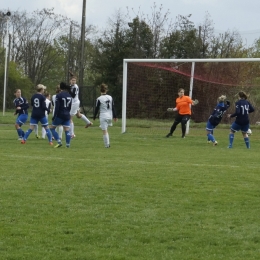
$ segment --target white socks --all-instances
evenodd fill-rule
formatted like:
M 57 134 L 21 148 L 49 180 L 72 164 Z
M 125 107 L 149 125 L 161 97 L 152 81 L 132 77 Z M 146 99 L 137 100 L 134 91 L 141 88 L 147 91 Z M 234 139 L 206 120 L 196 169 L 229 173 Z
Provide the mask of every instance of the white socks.
M 108 133 L 104 135 L 103 134 L 103 139 L 105 147 L 109 147 L 110 144 L 109 139 L 109 134 Z
M 35 135 L 39 136 L 38 135 L 38 125 L 35 125 L 34 129 Z
M 89 120 L 86 116 L 82 114 L 81 118 L 86 124 L 90 124 L 90 121 Z
M 42 139 L 45 139 L 46 134 L 46 130 L 42 127 Z
M 74 123 L 72 121 L 70 124 L 70 134 L 73 135 L 74 135 Z
M 63 126 L 59 125 L 61 126 L 58 126 L 58 134 L 60 139 L 62 139 L 63 130 Z

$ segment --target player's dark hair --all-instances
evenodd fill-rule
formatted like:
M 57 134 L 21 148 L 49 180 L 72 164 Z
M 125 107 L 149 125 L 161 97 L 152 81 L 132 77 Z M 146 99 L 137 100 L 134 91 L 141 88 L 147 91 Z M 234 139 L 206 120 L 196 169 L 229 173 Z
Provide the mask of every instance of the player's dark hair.
M 249 95 L 244 92 L 245 91 L 240 91 L 238 94 L 239 97 L 243 99 L 247 99 Z
M 70 88 L 70 86 L 63 82 L 61 82 L 60 85 L 60 89 L 63 90 L 69 90 Z
M 100 92 L 103 93 L 107 92 L 108 90 L 108 86 L 106 84 L 102 83 L 100 86 Z
M 20 90 L 21 92 L 21 89 L 15 89 L 14 93 L 15 93 Z
M 185 90 L 183 88 L 179 88 L 178 91 L 178 93 L 183 90 L 184 92 Z

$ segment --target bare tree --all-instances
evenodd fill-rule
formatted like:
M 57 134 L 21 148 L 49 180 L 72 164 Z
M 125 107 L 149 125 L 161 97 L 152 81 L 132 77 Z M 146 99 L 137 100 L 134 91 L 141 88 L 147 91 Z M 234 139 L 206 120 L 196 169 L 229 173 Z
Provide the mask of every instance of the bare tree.
M 54 14 L 53 9 L 45 9 L 33 12 L 31 15 L 25 12 L 15 12 L 12 17 L 13 37 L 13 45 L 11 55 L 11 59 L 16 62 L 28 77 L 36 84 L 40 83 L 44 77 L 46 77 L 51 69 L 55 67 L 56 61 L 60 58 L 61 52 L 57 51 L 54 46 L 55 40 L 59 38 L 62 34 L 66 34 L 69 30 L 69 20 L 63 16 Z
M 171 31 L 173 24 L 170 18 L 170 13 L 169 8 L 164 14 L 163 9 L 163 5 L 160 5 L 159 8 L 157 6 L 155 2 L 151 8 L 151 15 L 144 15 L 140 10 L 136 13 L 132 8 L 132 11 L 136 17 L 132 20 L 129 8 L 127 8 L 128 12 L 127 16 L 130 22 L 131 18 L 133 24 L 137 20 L 139 21 L 139 25 L 137 29 L 140 31 L 145 27 L 149 29 L 149 39 L 150 43 L 152 46 L 152 53 L 149 58 L 156 58 L 160 56 L 160 45 L 163 38 Z M 142 37 L 140 40 L 142 41 Z M 146 35 L 147 37 L 147 32 Z
M 200 57 L 202 58 L 206 58 L 208 54 L 210 44 L 214 38 L 214 25 L 210 15 L 207 11 L 205 17 L 205 18 L 202 24 L 199 25 L 199 31 L 200 49 Z

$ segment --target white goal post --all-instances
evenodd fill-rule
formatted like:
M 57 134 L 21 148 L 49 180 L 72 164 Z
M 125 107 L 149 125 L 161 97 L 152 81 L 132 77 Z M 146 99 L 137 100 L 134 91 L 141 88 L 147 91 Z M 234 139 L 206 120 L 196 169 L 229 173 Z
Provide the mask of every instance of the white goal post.
M 200 63 L 202 62 L 206 63 L 231 62 L 260 62 L 260 58 L 225 58 L 221 59 L 124 59 L 123 62 L 123 81 L 122 102 L 122 133 L 126 133 L 126 126 L 127 110 L 126 112 L 127 104 L 127 85 L 128 67 L 128 63 L 190 63 L 192 64 L 190 74 L 190 82 L 189 95 L 192 99 L 193 89 L 193 80 L 195 67 L 196 63 Z M 189 123 L 187 126 L 187 134 L 189 131 Z

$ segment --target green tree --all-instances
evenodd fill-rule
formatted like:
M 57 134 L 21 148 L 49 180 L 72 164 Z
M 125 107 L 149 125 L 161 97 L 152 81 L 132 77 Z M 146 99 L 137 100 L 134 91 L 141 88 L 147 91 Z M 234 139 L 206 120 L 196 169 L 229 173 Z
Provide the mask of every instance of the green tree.
M 161 52 L 160 56 L 163 58 L 168 58 L 172 57 L 177 58 L 198 58 L 200 55 L 200 41 L 198 31 L 195 27 L 193 22 L 189 19 L 191 15 L 183 16 L 179 15 L 176 22 L 173 30 L 162 40 L 161 45 Z
M 133 21 L 128 23 L 129 29 L 126 30 L 126 37 L 128 42 L 129 50 L 132 59 L 133 58 L 152 58 L 154 57 L 153 44 L 153 34 L 149 26 L 144 22 L 146 21 L 140 21 L 138 16 L 132 20 Z
M 30 79 L 26 76 L 24 74 L 18 67 L 16 63 L 12 62 L 10 62 L 9 66 L 8 85 L 6 89 L 6 108 L 13 108 L 13 102 L 15 89 L 21 89 L 22 93 L 25 98 L 29 99 L 32 93 L 32 88 L 33 90 L 34 85 Z M 4 70 L 5 69 L 1 68 L 0 73 L 0 82 L 4 82 Z M 0 95 L 0 100 L 2 106 L 3 103 L 3 95 Z M 0 90 L 2 94 L 4 90 L 2 83 L 1 86 Z
M 91 67 L 92 71 L 97 75 L 94 83 L 99 84 L 103 82 L 109 85 L 110 92 L 114 97 L 117 102 L 119 108 L 121 103 L 122 89 L 122 79 L 123 63 L 123 59 L 128 57 L 131 49 L 129 45 L 128 39 L 124 25 L 124 21 L 120 12 L 118 12 L 114 21 L 110 19 L 110 24 L 109 28 L 104 31 L 102 35 L 97 41 L 95 48 L 94 58 Z

